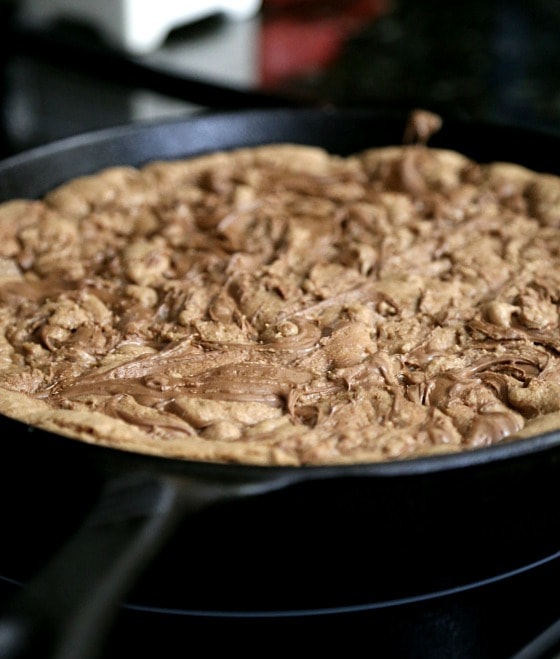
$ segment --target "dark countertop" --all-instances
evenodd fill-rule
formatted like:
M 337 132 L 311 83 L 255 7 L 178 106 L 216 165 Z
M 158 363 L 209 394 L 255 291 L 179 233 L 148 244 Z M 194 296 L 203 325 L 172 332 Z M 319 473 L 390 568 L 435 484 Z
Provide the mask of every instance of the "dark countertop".
M 109 125 L 207 110 L 277 105 L 355 105 L 398 110 L 423 107 L 453 118 L 512 123 L 555 132 L 560 130 L 560 39 L 560 5 L 550 0 L 444 2 L 440 0 L 354 0 L 346 2 L 267 0 L 258 16 L 238 23 L 216 16 L 174 31 L 159 51 L 134 58 L 112 48 L 90 26 L 67 23 L 40 30 L 24 26 L 10 3 L 2 4 L 2 84 L 0 90 L 0 149 L 4 155 L 69 135 Z
M 560 4 L 543 0 L 533 2 L 497 1 L 444 2 L 440 0 L 399 0 L 349 38 L 336 61 L 314 79 L 303 80 L 300 86 L 336 104 L 342 103 L 397 107 L 423 106 L 455 117 L 482 120 L 515 122 L 557 129 L 560 118 L 560 98 L 558 91 L 560 68 L 559 50 Z

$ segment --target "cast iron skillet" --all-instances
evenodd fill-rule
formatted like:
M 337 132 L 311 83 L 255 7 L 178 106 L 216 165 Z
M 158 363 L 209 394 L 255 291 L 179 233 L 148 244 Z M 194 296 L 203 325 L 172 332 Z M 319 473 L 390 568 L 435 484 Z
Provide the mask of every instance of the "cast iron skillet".
M 4 659 L 26 656 L 91 659 L 98 655 L 120 604 L 163 554 L 171 559 L 178 588 L 224 610 L 273 610 L 354 604 L 468 583 L 470 579 L 512 569 L 555 552 L 560 546 L 555 500 L 560 469 L 560 433 L 555 433 L 462 454 L 380 464 L 327 467 L 284 468 L 210 464 L 159 458 L 93 446 L 2 419 L 1 474 L 6 515 L 20 521 L 20 548 L 29 561 L 22 574 L 26 585 L 0 621 L 0 654 Z M 347 154 L 377 145 L 401 143 L 405 118 L 361 110 L 278 109 L 203 115 L 180 120 L 125 126 L 72 138 L 11 158 L 0 165 L 0 198 L 37 197 L 64 180 L 117 164 L 139 165 L 154 159 L 167 159 L 276 141 L 320 145 L 335 153 Z M 445 123 L 442 131 L 431 140 L 431 145 L 456 149 L 480 161 L 509 160 L 543 171 L 560 173 L 558 138 L 517 128 Z M 57 539 L 25 552 L 24 547 L 47 528 L 60 533 Z M 164 554 L 180 535 L 186 555 Z

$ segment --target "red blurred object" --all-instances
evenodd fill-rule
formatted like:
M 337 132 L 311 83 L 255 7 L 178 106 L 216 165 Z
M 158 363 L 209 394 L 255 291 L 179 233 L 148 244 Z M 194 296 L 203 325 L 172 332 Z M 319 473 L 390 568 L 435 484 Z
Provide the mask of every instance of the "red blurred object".
M 261 84 L 268 88 L 277 87 L 287 80 L 303 75 L 308 75 L 323 69 L 336 60 L 340 54 L 345 42 L 363 26 L 381 15 L 387 8 L 388 0 L 323 1 L 317 0 L 264 0 L 260 47 L 261 77 Z

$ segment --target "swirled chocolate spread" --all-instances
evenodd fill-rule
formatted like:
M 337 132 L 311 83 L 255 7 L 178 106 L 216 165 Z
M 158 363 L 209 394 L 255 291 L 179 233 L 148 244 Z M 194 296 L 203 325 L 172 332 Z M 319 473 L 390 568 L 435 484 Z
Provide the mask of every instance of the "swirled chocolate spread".
M 38 200 L 16 200 L 0 205 L 0 268 L 1 330 L 0 412 L 28 423 L 82 440 L 140 452 L 196 460 L 271 465 L 336 464 L 393 460 L 443 452 L 464 451 L 560 427 L 560 178 L 506 163 L 479 164 L 458 153 L 412 143 L 340 157 L 314 147 L 285 144 L 246 148 L 174 162 L 154 162 L 141 168 L 117 167 L 68 182 Z

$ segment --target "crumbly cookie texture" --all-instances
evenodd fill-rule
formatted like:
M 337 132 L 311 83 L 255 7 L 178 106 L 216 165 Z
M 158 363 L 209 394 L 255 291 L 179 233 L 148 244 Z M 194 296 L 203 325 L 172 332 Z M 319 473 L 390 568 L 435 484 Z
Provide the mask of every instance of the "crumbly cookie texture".
M 506 163 L 478 164 L 457 153 L 416 144 L 374 149 L 343 158 L 313 147 L 282 144 L 229 151 L 177 162 L 154 162 L 142 168 L 118 167 L 68 182 L 39 200 L 16 200 L 0 205 L 0 412 L 31 424 L 86 441 L 175 458 L 268 465 L 338 464 L 382 461 L 473 449 L 560 426 L 560 338 L 558 308 L 560 300 L 560 179 Z

